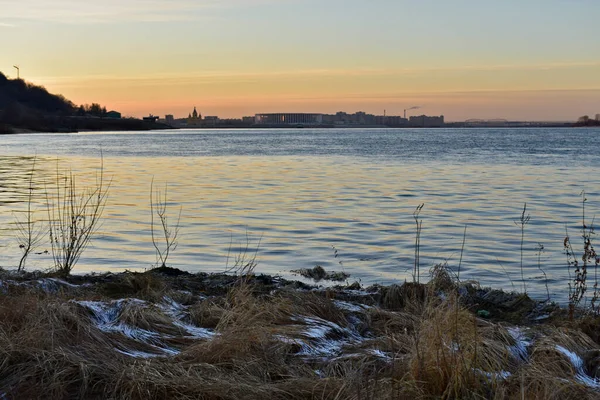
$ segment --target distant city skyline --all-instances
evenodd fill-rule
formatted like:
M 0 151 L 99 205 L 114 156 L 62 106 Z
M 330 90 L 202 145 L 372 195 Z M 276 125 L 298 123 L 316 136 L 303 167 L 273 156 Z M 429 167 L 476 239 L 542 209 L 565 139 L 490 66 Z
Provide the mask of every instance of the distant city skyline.
M 341 111 L 334 114 L 312 113 L 259 113 L 252 116 L 244 116 L 240 118 L 221 118 L 217 116 L 204 116 L 194 107 L 193 111 L 183 118 L 178 118 L 169 113 L 162 118 L 151 115 L 143 119 L 157 119 L 162 123 L 178 128 L 213 127 L 239 127 L 256 126 L 273 127 L 288 126 L 353 127 L 360 126 L 383 127 L 444 127 L 444 116 L 409 115 L 404 112 L 404 116 L 384 114 L 380 115 L 369 114 L 364 112 L 348 113 Z M 418 109 L 420 107 L 413 107 L 403 111 Z
M 352 110 L 338 110 L 335 112 L 321 112 L 309 108 L 308 111 L 299 111 L 295 109 L 277 112 L 252 112 L 242 115 L 218 115 L 214 114 L 208 118 L 232 119 L 253 118 L 258 115 L 265 114 L 295 114 L 335 115 L 341 113 L 350 115 L 363 114 L 380 117 L 404 117 L 406 110 L 406 120 L 412 117 L 429 116 L 424 107 L 419 106 L 417 110 L 410 110 L 410 107 L 402 110 L 392 110 L 392 112 L 386 109 L 373 112 L 367 112 L 362 109 Z M 199 121 L 207 116 L 199 107 L 192 107 L 191 113 L 189 107 L 180 114 L 176 113 L 167 113 L 163 114 L 149 112 L 138 117 L 144 117 L 149 115 L 154 116 L 158 116 L 161 120 L 168 116 L 177 119 L 189 119 L 192 115 L 193 110 L 199 114 Z M 492 121 L 496 120 L 532 122 L 573 122 L 573 119 L 563 120 L 548 120 L 520 119 L 496 117 L 487 118 L 483 117 L 472 117 L 459 120 L 453 120 L 447 122 L 463 122 L 471 120 Z M 592 113 L 585 113 L 578 116 L 587 115 L 593 119 L 597 119 L 600 114 Z M 444 116 L 444 113 L 438 115 Z
M 15 78 L 14 64 L 20 67 L 21 78 L 46 86 L 51 92 L 60 93 L 78 104 L 96 102 L 135 117 L 152 114 L 186 116 L 194 104 L 203 115 L 217 115 L 223 118 L 278 112 L 334 113 L 338 111 L 401 115 L 404 108 L 417 104 L 423 106 L 422 114 L 445 115 L 447 121 L 463 121 L 469 118 L 554 121 L 575 120 L 584 113 L 593 116 L 600 111 L 600 55 L 597 50 L 600 25 L 592 21 L 600 15 L 600 2 L 593 0 L 564 1 L 548 0 L 485 2 L 474 0 L 375 1 L 342 0 L 208 0 L 161 2 L 150 0 L 107 0 L 99 4 L 70 0 L 26 0 L 20 1 L 0 0 L 0 71 Z

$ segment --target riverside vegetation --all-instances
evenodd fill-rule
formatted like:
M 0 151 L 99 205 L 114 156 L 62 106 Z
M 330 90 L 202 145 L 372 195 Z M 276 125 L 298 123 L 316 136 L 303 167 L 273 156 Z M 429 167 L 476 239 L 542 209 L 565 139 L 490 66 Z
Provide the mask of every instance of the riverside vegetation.
M 45 88 L 26 81 L 22 79 L 9 79 L 0 71 L 0 134 L 8 134 L 22 132 L 74 132 L 82 130 L 94 131 L 135 130 L 166 129 L 171 127 L 162 124 L 149 122 L 134 118 L 107 118 L 107 108 L 95 103 L 77 106 L 60 94 L 51 94 Z
M 60 174 L 58 190 L 46 195 L 55 268 L 47 272 L 25 271 L 26 254 L 18 270 L 0 270 L 0 398 L 205 399 L 504 399 L 596 399 L 600 394 L 600 322 L 597 305 L 597 279 L 590 306 L 583 306 L 589 272 L 596 280 L 599 261 L 593 247 L 593 227 L 585 224 L 585 193 L 582 198 L 583 253 L 579 256 L 567 234 L 564 244 L 573 278 L 569 285 L 569 307 L 565 309 L 548 301 L 533 301 L 527 294 L 482 288 L 477 282 L 459 280 L 460 262 L 456 273 L 446 264 L 432 267 L 428 283 L 423 283 L 419 260 L 422 204 L 415 211 L 416 230 L 414 280 L 399 285 L 362 287 L 358 282 L 324 288 L 255 273 L 256 255 L 240 254 L 228 274 L 187 273 L 167 266 L 168 252 L 175 249 L 179 224 L 167 224 L 166 191 L 150 195 L 151 211 L 160 223 L 164 245 L 154 242 L 158 267 L 143 273 L 96 274 L 81 276 L 71 274 L 101 217 L 109 187 L 100 170 L 95 188 L 78 190 L 72 173 Z M 24 255 L 35 247 L 39 225 L 30 206 L 18 232 Z M 523 237 L 528 217 L 525 206 L 518 224 Z M 320 268 L 317 275 L 328 277 Z

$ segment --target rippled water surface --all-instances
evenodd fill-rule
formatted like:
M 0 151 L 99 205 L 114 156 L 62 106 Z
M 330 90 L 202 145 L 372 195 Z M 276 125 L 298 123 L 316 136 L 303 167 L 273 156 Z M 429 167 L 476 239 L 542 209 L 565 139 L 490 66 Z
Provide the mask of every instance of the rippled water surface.
M 256 252 L 259 271 L 289 276 L 289 270 L 320 265 L 328 269 L 344 270 L 365 284 L 398 282 L 410 278 L 414 262 L 415 228 L 413 210 L 422 203 L 421 271 L 424 276 L 432 265 L 446 261 L 453 270 L 458 268 L 465 225 L 467 230 L 460 278 L 474 278 L 486 285 L 520 289 L 521 230 L 516 224 L 526 201 L 531 220 L 525 228 L 523 259 L 528 292 L 543 298 L 546 291 L 538 265 L 538 245 L 544 245 L 539 260 L 549 279 L 551 293 L 558 300 L 564 299 L 567 288 L 566 258 L 562 249 L 566 227 L 578 245 L 582 210 L 580 192 L 587 191 L 586 214 L 592 219 L 600 205 L 600 129 L 469 129 L 405 130 L 383 129 L 329 130 L 296 129 L 292 130 L 200 130 L 135 133 L 43 134 L 0 136 L 0 266 L 9 267 L 18 264 L 20 252 L 12 231 L 15 218 L 24 208 L 33 156 L 38 155 L 34 179 L 36 217 L 46 219 L 44 187 L 56 178 L 56 170 L 73 169 L 80 187 L 93 184 L 103 151 L 105 174 L 112 182 L 101 228 L 75 270 L 81 272 L 150 268 L 156 261 L 150 233 L 150 184 L 167 189 L 168 210 L 174 223 L 181 208 L 179 243 L 168 264 L 189 271 L 223 271 L 242 251 Z M 32 255 L 28 267 L 44 268 L 53 265 L 49 254 Z M 37 252 L 50 248 L 45 242 Z

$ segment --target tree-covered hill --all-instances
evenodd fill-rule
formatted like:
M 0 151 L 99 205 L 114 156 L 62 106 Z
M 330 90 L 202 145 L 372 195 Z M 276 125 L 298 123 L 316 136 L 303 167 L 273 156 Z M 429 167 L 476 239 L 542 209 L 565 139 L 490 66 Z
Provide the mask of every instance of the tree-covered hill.
M 73 103 L 60 95 L 51 94 L 43 87 L 32 84 L 20 79 L 9 80 L 5 75 L 0 72 L 0 110 L 9 110 L 12 108 L 23 108 L 31 112 L 37 112 L 46 114 L 61 115 L 69 115 L 73 114 L 75 107 Z
M 33 84 L 20 79 L 9 79 L 0 71 L 0 133 L 11 133 L 19 131 L 59 132 L 72 132 L 82 130 L 143 130 L 168 128 L 167 126 L 131 118 L 121 119 L 103 118 L 106 114 L 106 108 L 96 103 L 78 106 L 60 94 L 51 94 L 44 87 Z

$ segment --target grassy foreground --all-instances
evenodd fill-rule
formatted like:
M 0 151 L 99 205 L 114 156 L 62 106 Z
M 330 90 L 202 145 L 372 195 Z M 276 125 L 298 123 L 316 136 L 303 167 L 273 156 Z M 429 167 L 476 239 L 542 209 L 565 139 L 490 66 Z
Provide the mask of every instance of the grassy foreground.
M 148 272 L 77 276 L 62 280 L 45 274 L 0 272 L 0 399 L 398 399 L 597 399 L 600 395 L 600 319 L 580 316 L 573 322 L 568 321 L 566 311 L 552 305 L 535 302 L 524 295 L 479 288 L 475 282 L 457 283 L 444 268 L 436 268 L 429 284 L 407 283 L 385 287 L 361 288 L 358 284 L 324 289 L 272 277 L 191 274 L 168 268 Z

